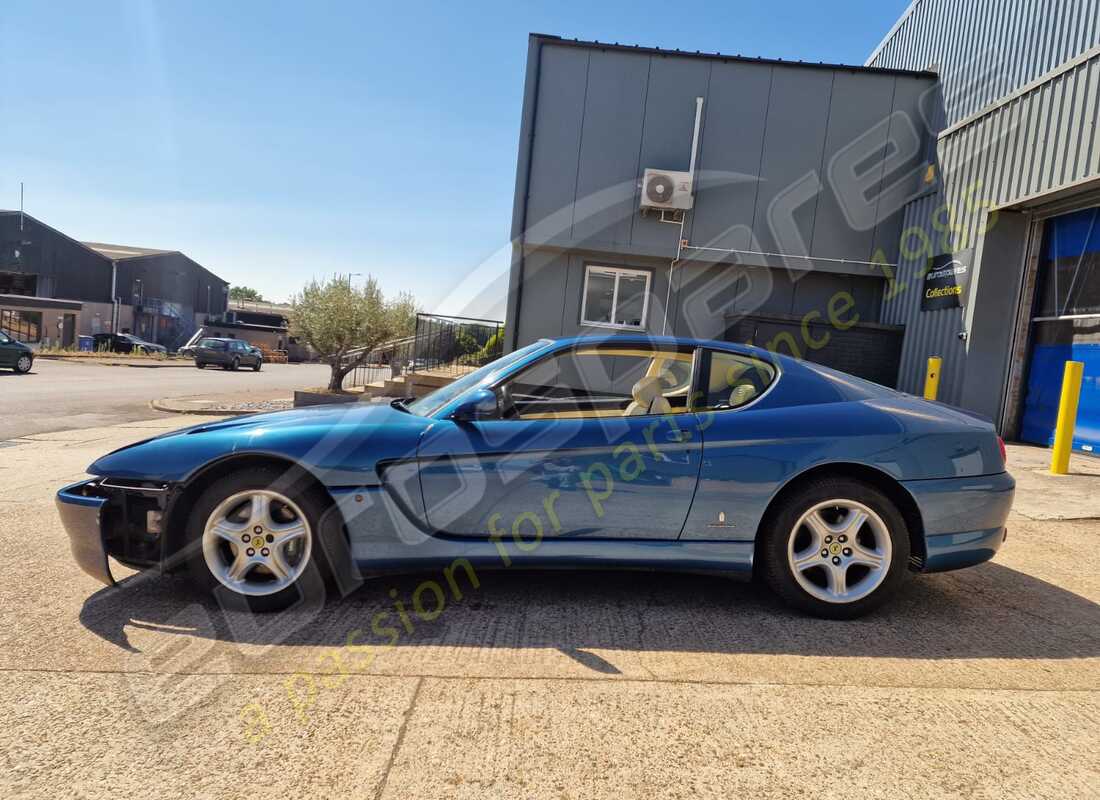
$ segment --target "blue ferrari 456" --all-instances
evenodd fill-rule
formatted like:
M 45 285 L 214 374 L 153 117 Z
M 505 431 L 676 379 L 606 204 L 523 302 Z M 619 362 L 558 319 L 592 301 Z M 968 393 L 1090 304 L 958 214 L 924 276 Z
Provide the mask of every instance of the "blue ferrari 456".
M 109 558 L 137 570 L 186 571 L 197 586 L 224 604 L 271 612 L 347 590 L 363 577 L 390 571 L 442 570 L 453 589 L 491 568 L 614 568 L 703 571 L 744 578 L 759 576 L 789 605 L 818 616 L 847 619 L 867 613 L 896 593 L 909 572 L 939 572 L 990 560 L 1004 541 L 1015 482 L 1006 471 L 1004 446 L 989 421 L 959 409 L 907 395 L 827 368 L 748 346 L 682 338 L 616 335 L 537 341 L 420 398 L 324 407 L 239 417 L 178 430 L 110 453 L 89 466 L 90 479 L 62 488 L 56 498 L 78 565 L 105 584 L 114 585 Z

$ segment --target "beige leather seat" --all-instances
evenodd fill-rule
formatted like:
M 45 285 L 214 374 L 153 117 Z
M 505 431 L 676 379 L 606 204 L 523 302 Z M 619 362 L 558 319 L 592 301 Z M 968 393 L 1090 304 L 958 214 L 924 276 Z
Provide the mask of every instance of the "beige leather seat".
M 661 376 L 655 376 L 642 377 L 632 388 L 632 394 L 633 400 L 624 412 L 624 416 L 667 414 L 672 413 L 672 407 L 668 400 L 661 394 L 665 384 Z

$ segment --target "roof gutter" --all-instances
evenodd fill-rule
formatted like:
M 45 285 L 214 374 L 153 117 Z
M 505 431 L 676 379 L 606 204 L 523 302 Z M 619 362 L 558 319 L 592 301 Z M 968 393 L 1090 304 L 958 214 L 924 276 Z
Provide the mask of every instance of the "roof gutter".
M 111 333 L 118 333 L 119 304 L 117 294 L 117 260 L 111 260 L 112 273 L 111 282 L 112 321 L 111 328 Z

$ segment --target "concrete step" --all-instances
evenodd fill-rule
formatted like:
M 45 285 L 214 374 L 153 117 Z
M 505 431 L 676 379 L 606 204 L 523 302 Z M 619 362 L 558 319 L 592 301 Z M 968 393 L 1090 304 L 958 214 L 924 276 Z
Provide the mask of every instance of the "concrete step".
M 424 372 L 409 373 L 405 380 L 420 386 L 438 388 L 445 386 L 453 382 L 456 376 L 446 376 Z
M 391 396 L 402 396 L 399 391 L 395 395 L 395 388 L 386 384 L 392 384 L 392 381 L 377 381 L 363 387 L 364 394 L 370 397 Z

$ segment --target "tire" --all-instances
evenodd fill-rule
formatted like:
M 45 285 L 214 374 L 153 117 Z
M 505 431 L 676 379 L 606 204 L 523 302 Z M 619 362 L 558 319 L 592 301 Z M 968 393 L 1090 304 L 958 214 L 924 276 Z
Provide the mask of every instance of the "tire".
M 33 365 L 33 356 L 29 355 L 21 355 L 16 361 L 13 370 L 16 374 L 25 374 L 29 373 Z
M 202 362 L 196 362 L 196 368 L 201 369 L 199 370 L 204 369 L 206 365 Z
M 255 372 L 257 372 L 261 371 L 262 365 L 262 361 L 258 360 L 254 366 L 253 368 Z
M 240 366 L 240 362 L 239 358 L 234 358 L 231 363 L 230 367 L 230 371 L 238 371 Z
M 814 616 L 831 619 L 854 619 L 876 609 L 896 593 L 907 574 L 910 549 L 909 531 L 901 512 L 883 492 L 868 483 L 848 478 L 821 478 L 796 490 L 767 524 L 761 550 L 763 577 L 783 602 Z
M 330 572 L 319 541 L 322 519 L 332 500 L 319 487 L 290 482 L 283 471 L 272 468 L 253 468 L 230 474 L 211 485 L 198 498 L 187 520 L 185 548 L 187 568 L 193 583 L 200 592 L 213 595 L 223 607 L 261 613 L 282 611 L 293 606 L 320 607 L 326 600 Z M 288 531 L 299 523 L 304 523 L 305 536 L 298 536 L 279 547 L 277 538 L 273 547 L 249 548 L 256 540 L 257 526 L 265 530 L 263 544 L 280 530 Z M 256 514 L 251 498 L 259 494 L 268 497 L 268 511 Z M 239 581 L 234 581 L 230 571 L 237 563 L 246 563 Z M 267 567 L 269 563 L 287 571 L 283 579 Z M 288 549 L 294 543 L 297 559 Z M 290 513 L 289 522 L 280 522 L 275 518 L 285 519 Z M 221 534 L 214 533 L 220 522 Z

